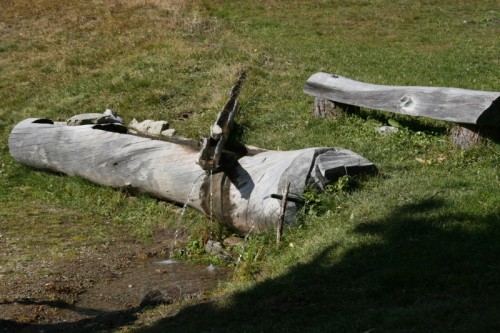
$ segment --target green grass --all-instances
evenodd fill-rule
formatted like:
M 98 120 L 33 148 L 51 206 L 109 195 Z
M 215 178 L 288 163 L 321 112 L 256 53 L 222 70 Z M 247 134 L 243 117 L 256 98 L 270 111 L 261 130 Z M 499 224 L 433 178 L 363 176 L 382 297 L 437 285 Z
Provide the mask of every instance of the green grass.
M 354 150 L 376 163 L 380 175 L 362 181 L 354 192 L 319 195 L 322 214 L 304 214 L 302 225 L 286 230 L 281 247 L 274 247 L 271 236 L 254 236 L 247 247 L 250 254 L 235 279 L 218 291 L 215 303 L 186 303 L 179 313 L 164 319 L 156 309 L 142 313 L 135 327 L 141 331 L 314 332 L 492 332 L 500 330 L 499 240 L 500 232 L 500 145 L 492 141 L 465 152 L 451 146 L 447 135 L 451 124 L 363 110 L 359 113 L 326 120 L 312 118 L 312 98 L 301 91 L 307 77 L 320 70 L 371 83 L 398 85 L 444 86 L 499 91 L 499 6 L 497 1 L 259 1 L 123 1 L 71 4 L 56 0 L 45 0 L 33 4 L 27 1 L 3 1 L 0 18 L 0 232 L 2 241 L 21 249 L 17 257 L 0 258 L 3 265 L 40 259 L 58 260 L 77 255 L 77 248 L 120 239 L 124 232 L 146 243 L 157 229 L 176 225 L 179 208 L 158 206 L 155 200 L 143 197 L 133 201 L 128 194 L 96 186 L 80 179 L 31 170 L 14 162 L 6 149 L 8 133 L 16 123 L 27 117 L 69 118 L 73 114 L 114 109 L 126 119 L 166 119 L 184 136 L 196 138 L 205 134 L 223 105 L 239 70 L 245 67 L 248 77 L 241 94 L 241 109 L 237 119 L 239 134 L 245 143 L 271 149 L 289 150 L 315 146 L 338 146 Z M 394 118 L 404 127 L 395 135 L 381 136 L 374 130 Z M 191 232 L 196 235 L 208 221 L 191 211 Z M 187 120 L 179 120 L 184 113 L 191 114 Z

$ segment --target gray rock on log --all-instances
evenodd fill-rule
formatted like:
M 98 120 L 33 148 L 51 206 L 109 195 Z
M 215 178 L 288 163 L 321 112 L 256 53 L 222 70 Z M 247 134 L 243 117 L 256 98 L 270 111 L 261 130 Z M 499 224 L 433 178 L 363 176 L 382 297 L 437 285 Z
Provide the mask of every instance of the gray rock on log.
M 95 124 L 103 124 L 116 123 L 123 124 L 123 119 L 115 114 L 112 110 L 106 109 L 104 113 L 100 114 L 101 113 L 91 113 L 79 114 L 72 117 L 67 120 L 67 126 L 75 126 Z
M 165 130 L 161 132 L 161 136 L 166 137 L 172 137 L 176 135 L 177 133 L 178 132 L 174 129 L 169 129 Z
M 145 120 L 139 123 L 135 118 L 129 123 L 129 128 L 143 134 L 155 136 L 161 136 L 162 132 L 168 130 L 169 126 L 168 122 L 163 120 L 159 121 L 149 120 Z

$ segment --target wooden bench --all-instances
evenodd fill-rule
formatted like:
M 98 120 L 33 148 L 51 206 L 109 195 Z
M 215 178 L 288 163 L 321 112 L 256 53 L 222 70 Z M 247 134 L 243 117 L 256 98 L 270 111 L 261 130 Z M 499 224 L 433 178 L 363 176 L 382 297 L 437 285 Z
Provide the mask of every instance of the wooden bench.
M 498 134 L 500 125 L 500 92 L 479 91 L 466 89 L 454 88 L 410 86 L 392 86 L 371 84 L 361 82 L 337 75 L 320 72 L 309 77 L 304 88 L 304 92 L 316 97 L 315 106 L 315 113 L 319 115 L 334 111 L 334 105 L 339 103 L 344 105 L 361 107 L 406 115 L 424 117 L 456 123 L 460 126 L 460 131 L 455 131 L 455 135 L 459 135 L 464 131 L 476 133 L 478 138 L 482 135 L 495 138 Z M 465 148 L 469 144 L 458 139 L 457 144 Z

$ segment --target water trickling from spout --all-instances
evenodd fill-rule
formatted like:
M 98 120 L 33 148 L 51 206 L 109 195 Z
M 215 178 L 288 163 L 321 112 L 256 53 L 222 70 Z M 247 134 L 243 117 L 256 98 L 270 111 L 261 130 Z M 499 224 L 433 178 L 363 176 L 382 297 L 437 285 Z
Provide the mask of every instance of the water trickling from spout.
M 209 228 L 212 239 L 214 237 L 213 224 L 213 173 L 211 169 L 209 172 L 209 193 L 210 191 L 209 198 Z
M 240 255 L 239 255 L 235 265 L 235 272 L 238 270 L 239 266 L 240 263 L 246 250 L 247 244 L 248 244 L 248 240 L 250 235 L 254 229 L 254 225 L 253 224 L 247 233 L 244 238 L 244 242 L 242 247 Z
M 176 229 L 174 235 L 174 240 L 171 247 L 170 254 L 170 258 L 172 258 L 174 254 L 174 251 L 177 245 L 177 240 L 179 236 L 180 228 L 180 223 L 181 223 L 183 219 L 192 195 L 196 186 L 197 181 L 205 174 L 202 173 L 194 182 L 192 187 L 185 201 L 181 210 L 181 212 L 177 221 Z

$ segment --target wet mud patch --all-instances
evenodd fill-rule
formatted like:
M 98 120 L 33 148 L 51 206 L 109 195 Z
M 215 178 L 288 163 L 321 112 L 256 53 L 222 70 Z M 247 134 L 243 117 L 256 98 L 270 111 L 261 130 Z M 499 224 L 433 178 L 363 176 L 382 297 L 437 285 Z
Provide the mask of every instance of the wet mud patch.
M 85 293 L 81 295 L 76 303 L 78 307 L 90 308 L 107 311 L 117 311 L 129 308 L 163 304 L 169 304 L 186 296 L 202 297 L 203 292 L 213 289 L 217 284 L 225 279 L 227 271 L 223 268 L 203 265 L 196 265 L 165 259 L 155 258 L 136 262 L 134 266 L 116 274 L 112 279 L 100 281 Z
M 204 299 L 207 292 L 214 289 L 222 282 L 228 278 L 229 270 L 224 267 L 193 264 L 167 259 L 171 246 L 167 238 L 150 245 L 139 244 L 132 240 L 119 243 L 97 251 L 90 251 L 83 253 L 76 259 L 59 262 L 45 262 L 31 263 L 13 270 L 0 272 L 0 332 L 32 332 L 91 331 L 116 328 L 132 323 L 137 319 L 136 314 L 146 307 L 175 303 L 185 299 Z

